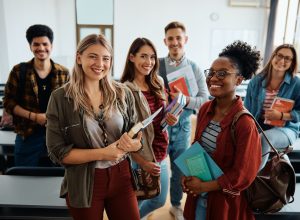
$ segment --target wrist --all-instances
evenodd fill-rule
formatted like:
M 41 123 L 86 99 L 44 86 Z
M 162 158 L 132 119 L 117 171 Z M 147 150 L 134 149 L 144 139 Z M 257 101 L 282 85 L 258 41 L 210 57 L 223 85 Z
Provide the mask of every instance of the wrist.
M 281 114 L 280 120 L 283 120 L 284 114 L 282 111 Z
M 28 114 L 28 119 L 31 120 L 31 111 L 29 111 Z

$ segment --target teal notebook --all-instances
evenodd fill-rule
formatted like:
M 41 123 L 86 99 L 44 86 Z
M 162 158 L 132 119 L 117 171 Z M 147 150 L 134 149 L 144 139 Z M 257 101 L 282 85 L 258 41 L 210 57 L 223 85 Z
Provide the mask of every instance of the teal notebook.
M 177 166 L 185 176 L 195 176 L 199 178 L 204 181 L 208 181 L 216 179 L 223 174 L 223 172 L 220 168 L 198 142 L 196 142 L 184 152 L 177 158 L 174 161 Z

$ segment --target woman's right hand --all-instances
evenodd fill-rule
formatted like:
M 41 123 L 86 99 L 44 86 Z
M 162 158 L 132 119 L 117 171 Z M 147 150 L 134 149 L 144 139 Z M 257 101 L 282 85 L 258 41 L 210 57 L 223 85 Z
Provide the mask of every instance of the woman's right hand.
M 146 161 L 142 163 L 144 164 L 139 165 L 143 168 L 142 169 L 154 176 L 159 176 L 160 174 L 160 166 L 158 165 L 154 162 L 147 161 L 145 160 Z
M 119 141 L 117 141 L 113 143 L 104 148 L 100 148 L 102 149 L 102 159 L 100 160 L 106 160 L 115 161 L 121 159 L 126 153 L 126 152 L 117 147 Z

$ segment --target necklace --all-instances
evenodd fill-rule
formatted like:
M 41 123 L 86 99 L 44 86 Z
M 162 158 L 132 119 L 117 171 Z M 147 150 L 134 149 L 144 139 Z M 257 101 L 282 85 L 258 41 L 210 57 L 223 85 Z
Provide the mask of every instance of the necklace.
M 42 85 L 43 90 L 45 91 L 47 87 L 46 85 Z

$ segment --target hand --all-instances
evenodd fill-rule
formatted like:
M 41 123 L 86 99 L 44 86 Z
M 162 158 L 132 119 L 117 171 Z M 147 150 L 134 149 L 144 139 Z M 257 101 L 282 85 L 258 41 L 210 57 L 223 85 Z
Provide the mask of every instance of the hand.
M 144 170 L 154 176 L 159 176 L 160 174 L 160 166 L 153 162 L 147 161 L 145 161 L 141 166 L 143 170 Z
M 181 179 L 181 184 L 183 191 L 183 192 L 188 193 L 189 189 L 187 188 L 185 184 L 186 182 L 189 178 L 190 177 L 182 176 Z
M 41 125 L 41 126 L 45 126 L 47 120 L 46 119 L 46 114 L 44 113 L 35 113 L 36 115 L 35 122 Z
M 115 161 L 120 159 L 127 153 L 117 147 L 118 143 L 118 141 L 117 141 L 113 143 L 104 148 L 100 148 L 102 151 L 101 155 L 102 155 L 101 161 L 102 160 L 104 160 Z
M 184 182 L 185 188 L 186 186 L 186 191 L 194 196 L 196 196 L 201 193 L 206 191 L 203 190 L 203 189 L 202 185 L 203 181 L 196 177 L 192 176 L 188 177 L 187 176 Z
M 173 126 L 173 125 L 177 124 L 179 117 L 180 114 L 176 116 L 175 115 L 168 112 L 166 116 L 166 122 L 169 126 Z
M 118 143 L 117 147 L 122 150 L 126 152 L 133 152 L 137 151 L 142 147 L 141 140 L 142 136 L 142 132 L 140 131 L 137 136 L 136 138 L 132 139 L 127 133 L 127 132 L 122 135 L 118 142 Z
M 266 110 L 264 115 L 265 119 L 270 120 L 280 120 L 281 118 L 281 112 L 277 110 L 273 109 L 268 109 Z
M 180 92 L 181 94 L 182 92 L 178 87 L 174 86 L 173 89 L 174 87 L 175 92 L 171 92 L 169 93 L 171 97 L 172 100 L 178 96 Z M 185 96 L 186 98 L 186 105 L 188 105 L 190 101 L 190 97 L 189 96 Z

